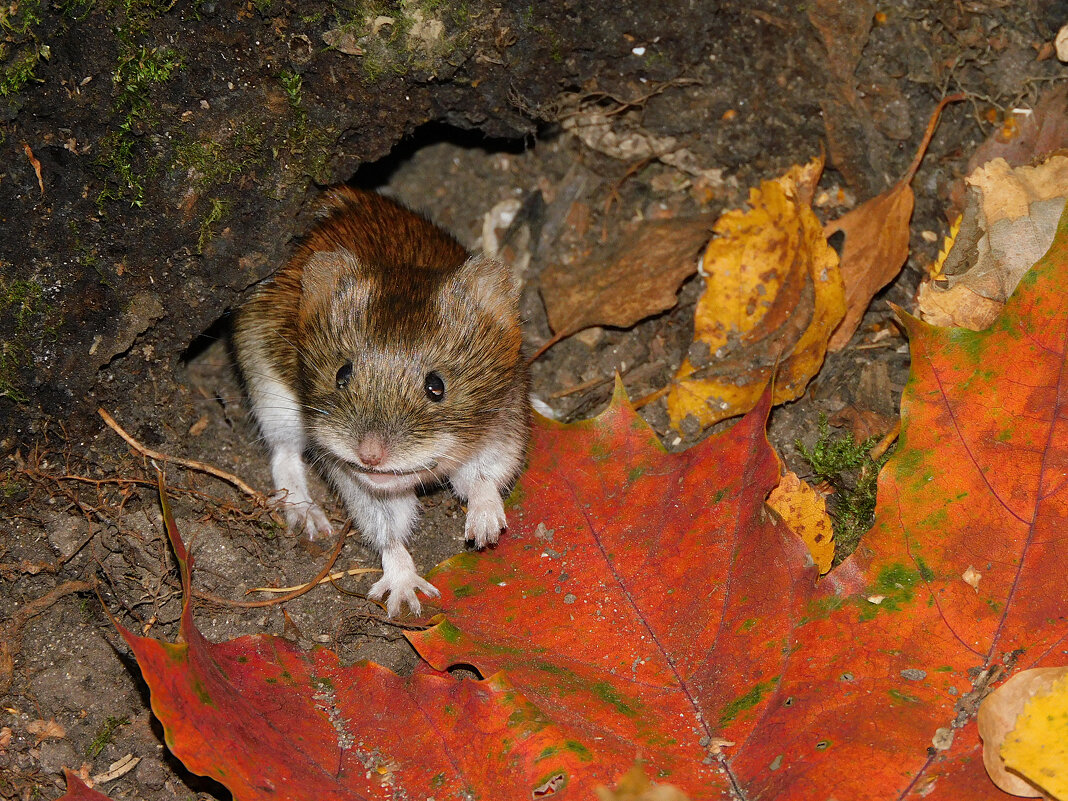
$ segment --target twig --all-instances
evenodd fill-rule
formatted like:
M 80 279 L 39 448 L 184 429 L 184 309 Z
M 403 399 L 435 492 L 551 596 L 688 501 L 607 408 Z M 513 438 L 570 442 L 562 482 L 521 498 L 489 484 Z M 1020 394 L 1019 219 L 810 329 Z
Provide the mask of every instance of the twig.
M 632 402 L 633 409 L 639 409 L 667 394 L 670 390 L 671 384 L 646 395 Z
M 380 569 L 372 568 L 355 568 L 328 574 L 315 583 L 323 584 L 347 576 L 360 575 L 368 573 L 377 573 L 382 571 Z M 298 589 L 304 588 L 308 585 L 296 585 L 298 586 L 282 587 L 278 588 L 272 587 L 258 587 L 247 589 L 246 594 L 254 592 L 275 593 L 289 592 Z
M 258 502 L 267 506 L 271 505 L 270 499 L 264 494 L 254 489 L 237 476 L 206 463 L 172 456 L 153 450 L 142 444 L 130 435 L 118 424 L 106 410 L 99 408 L 98 413 L 107 425 L 111 428 L 133 448 L 145 457 L 163 462 L 169 462 L 212 475 L 230 484 Z
M 868 455 L 871 460 L 875 462 L 884 454 L 898 437 L 901 431 L 901 420 L 899 418 L 892 429 L 872 448 Z
M 0 638 L 0 695 L 6 694 L 12 682 L 13 676 L 13 661 L 21 649 L 21 632 L 26 623 L 33 617 L 43 612 L 63 597 L 67 595 L 92 589 L 93 585 L 85 581 L 68 581 L 40 597 L 25 604 L 11 616 L 4 626 L 4 634 Z
M 304 594 L 318 585 L 329 573 L 340 553 L 351 527 L 349 522 L 342 531 L 326 565 L 322 569 L 310 582 L 280 597 L 258 601 L 235 601 L 223 598 L 206 592 L 194 590 L 194 596 L 227 607 L 250 608 L 257 608 L 275 605 L 291 600 Z

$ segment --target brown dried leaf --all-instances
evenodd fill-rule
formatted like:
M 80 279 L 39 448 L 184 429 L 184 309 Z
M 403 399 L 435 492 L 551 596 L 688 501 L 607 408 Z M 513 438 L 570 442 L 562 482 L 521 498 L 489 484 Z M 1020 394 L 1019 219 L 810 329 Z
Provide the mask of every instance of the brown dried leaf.
M 66 732 L 64 728 L 53 719 L 47 721 L 39 719 L 27 724 L 26 728 L 29 733 L 34 735 L 38 744 L 46 739 L 60 739 L 66 737 Z
M 856 330 L 873 296 L 897 275 L 907 258 L 909 245 L 909 225 L 914 205 L 914 196 L 910 186 L 906 183 L 896 185 L 827 225 L 824 230 L 828 237 L 839 231 L 845 232 L 840 265 L 841 273 L 845 288 L 847 310 L 845 317 L 831 338 L 827 349 L 833 352 L 844 348 Z
M 603 325 L 626 328 L 649 316 L 672 308 L 676 303 L 676 293 L 683 281 L 697 271 L 697 256 L 709 238 L 714 217 L 705 215 L 693 218 L 647 221 L 625 239 L 617 250 L 607 259 L 592 259 L 577 265 L 553 265 L 545 271 L 541 280 L 541 292 L 556 341 L 588 327 Z
M 896 185 L 824 227 L 827 237 L 841 230 L 845 235 L 840 263 L 842 279 L 845 285 L 847 309 L 845 318 L 831 337 L 827 350 L 835 352 L 845 347 L 856 330 L 875 293 L 895 277 L 908 257 L 909 225 L 914 205 L 914 197 L 910 184 L 933 135 L 941 111 L 948 103 L 963 99 L 963 95 L 953 95 L 943 99 L 932 114 L 923 140 L 909 169 Z

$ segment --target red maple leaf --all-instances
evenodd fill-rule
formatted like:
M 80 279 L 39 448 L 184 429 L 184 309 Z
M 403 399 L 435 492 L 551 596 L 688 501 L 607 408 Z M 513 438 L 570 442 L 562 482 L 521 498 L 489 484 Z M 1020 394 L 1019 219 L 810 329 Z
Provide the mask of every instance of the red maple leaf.
M 495 551 L 457 556 L 434 571 L 445 614 L 433 629 L 408 637 L 433 668 L 470 664 L 489 679 L 466 682 L 422 668 L 407 680 L 368 663 L 345 668 L 325 649 L 304 653 L 277 637 L 252 637 L 210 646 L 184 615 L 182 644 L 170 645 L 125 634 L 139 659 L 170 746 L 189 768 L 221 780 L 237 798 L 381 798 L 396 788 L 411 797 L 588 798 L 592 785 L 611 782 L 640 757 L 651 775 L 703 800 L 727 795 L 788 799 L 936 797 L 980 799 L 1001 797 L 982 770 L 973 709 L 993 678 L 1024 667 L 1064 663 L 1068 632 L 1063 566 L 1068 563 L 1068 431 L 1062 409 L 1068 396 L 1068 214 L 1051 252 L 1025 279 L 993 329 L 979 333 L 938 330 L 910 320 L 914 371 L 902 403 L 903 441 L 881 477 L 877 522 L 856 554 L 819 583 L 802 544 L 763 510 L 763 500 L 778 478 L 778 463 L 763 434 L 768 400 L 732 428 L 681 454 L 668 454 L 620 396 L 596 421 L 537 427 L 531 463 L 518 489 L 509 532 Z M 185 551 L 176 543 L 188 589 Z

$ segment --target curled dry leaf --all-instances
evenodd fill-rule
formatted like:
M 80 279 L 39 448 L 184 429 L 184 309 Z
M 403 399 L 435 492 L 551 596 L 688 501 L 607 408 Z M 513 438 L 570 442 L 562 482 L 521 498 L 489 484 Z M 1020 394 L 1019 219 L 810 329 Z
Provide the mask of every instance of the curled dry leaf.
M 60 739 L 66 737 L 66 732 L 63 726 L 53 719 L 47 721 L 38 719 L 27 724 L 26 728 L 29 733 L 35 736 L 37 743 L 39 743 L 46 739 Z
M 921 317 L 932 324 L 982 330 L 992 323 L 1024 274 L 1050 247 L 1068 195 L 1068 156 L 1057 155 L 1034 167 L 1012 167 L 1003 159 L 997 158 L 976 170 L 965 179 L 969 190 L 958 233 L 944 258 L 934 265 L 932 278 L 920 286 L 918 304 Z
M 701 261 L 707 284 L 695 311 L 695 343 L 669 389 L 667 403 L 672 425 L 678 428 L 691 415 L 702 428 L 752 409 L 775 370 L 774 403 L 797 399 L 823 363 L 828 336 L 844 315 L 844 295 L 835 252 L 827 245 L 819 223 L 809 205 L 823 167 L 822 158 L 796 167 L 781 177 L 750 190 L 750 211 L 734 210 L 724 213 L 714 225 L 714 237 Z
M 767 504 L 782 518 L 784 523 L 805 543 L 822 576 L 830 570 L 834 555 L 833 525 L 827 511 L 824 497 L 794 473 L 789 471 L 781 479 L 779 484 L 768 497 Z
M 1047 691 L 1036 694 L 1027 701 L 1015 724 L 1013 731 L 1006 736 L 1001 748 L 1001 755 L 1009 769 L 1025 777 L 1053 797 L 1062 801 L 1068 798 L 1068 667 L 1064 667 Z
M 541 281 L 541 291 L 555 342 L 590 326 L 605 325 L 626 328 L 653 314 L 672 308 L 676 302 L 676 294 L 683 281 L 697 271 L 697 257 L 709 238 L 713 220 L 710 215 L 691 218 L 647 221 L 625 238 L 621 245 L 606 259 L 594 259 L 578 265 L 563 266 L 553 265 L 546 270 Z
M 1028 702 L 1037 696 L 1048 693 L 1058 681 L 1068 676 L 1068 667 L 1051 667 L 1026 670 L 1012 677 L 983 701 L 979 709 L 978 718 L 979 734 L 983 741 L 983 761 L 991 780 L 1002 790 L 1013 795 L 1025 797 L 1043 797 L 1043 793 L 1030 782 L 1010 771 L 1007 766 L 1007 759 L 1003 757 L 1003 746 L 1017 725 L 1017 721 Z
M 942 99 L 930 118 L 924 138 L 911 165 L 901 180 L 887 191 L 873 198 L 827 225 L 825 230 L 828 237 L 841 230 L 845 235 L 841 258 L 841 275 L 844 283 L 847 309 L 844 318 L 831 338 L 828 348 L 832 353 L 845 347 L 856 330 L 873 297 L 899 273 L 909 254 L 909 225 L 914 206 L 914 197 L 910 184 L 928 146 L 941 111 L 946 104 L 963 98 L 959 94 Z

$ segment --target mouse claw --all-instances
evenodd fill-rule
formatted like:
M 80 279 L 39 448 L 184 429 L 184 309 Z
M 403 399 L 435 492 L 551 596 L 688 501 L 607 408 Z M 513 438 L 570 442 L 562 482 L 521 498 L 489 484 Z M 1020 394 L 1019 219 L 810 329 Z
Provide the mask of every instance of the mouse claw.
M 497 497 L 497 503 L 483 506 L 470 505 L 467 514 L 465 528 L 465 540 L 474 542 L 476 548 L 480 549 L 498 542 L 500 534 L 507 526 L 507 521 L 503 506 Z
M 441 597 L 438 589 L 414 572 L 384 575 L 373 585 L 367 595 L 373 600 L 381 600 L 388 592 L 389 596 L 386 602 L 387 614 L 391 619 L 400 616 L 403 604 L 407 604 L 412 615 L 419 615 L 421 611 L 421 604 L 416 595 L 416 589 L 431 597 Z
M 322 540 L 332 536 L 334 532 L 328 518 L 321 508 L 313 503 L 305 503 L 301 504 L 284 504 L 284 510 L 288 529 L 295 534 L 313 542 Z

